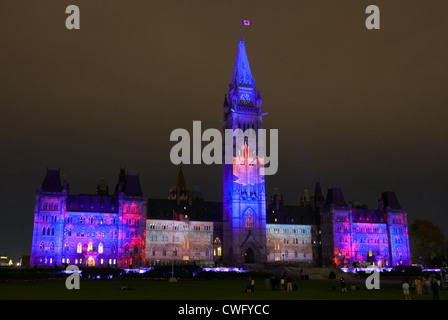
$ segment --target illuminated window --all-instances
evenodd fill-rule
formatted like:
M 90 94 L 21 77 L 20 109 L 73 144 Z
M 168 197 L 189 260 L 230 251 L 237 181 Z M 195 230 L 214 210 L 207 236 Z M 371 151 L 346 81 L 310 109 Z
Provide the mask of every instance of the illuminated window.
M 98 251 L 100 254 L 103 253 L 103 245 L 101 242 L 98 247 Z
M 92 251 L 93 249 L 93 244 L 90 242 L 88 245 L 87 251 Z
M 77 248 L 77 253 L 82 253 L 82 244 L 80 243 L 78 243 Z
M 253 228 L 254 226 L 254 214 L 252 210 L 252 209 L 249 208 L 245 213 L 244 215 L 245 223 L 245 227 L 248 228 Z

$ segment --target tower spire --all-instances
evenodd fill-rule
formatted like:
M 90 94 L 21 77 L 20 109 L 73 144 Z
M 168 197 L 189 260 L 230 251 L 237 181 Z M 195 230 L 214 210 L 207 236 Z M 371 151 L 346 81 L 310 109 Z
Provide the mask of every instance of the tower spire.
M 232 84 L 236 82 L 238 84 L 242 84 L 255 86 L 255 80 L 253 79 L 246 51 L 245 42 L 244 38 L 240 35 L 238 42 L 237 52 L 232 80 Z

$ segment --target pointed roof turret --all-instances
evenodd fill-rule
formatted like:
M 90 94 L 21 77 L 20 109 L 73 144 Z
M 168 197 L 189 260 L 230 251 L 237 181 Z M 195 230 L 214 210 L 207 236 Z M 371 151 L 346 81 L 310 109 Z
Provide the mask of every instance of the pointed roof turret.
M 170 189 L 168 199 L 180 201 L 181 200 L 187 200 L 191 199 L 190 195 L 190 191 L 187 186 L 182 170 L 182 167 L 180 167 L 179 173 L 176 180 L 174 187 Z
M 61 192 L 63 188 L 61 181 L 60 170 L 51 170 L 47 169 L 46 175 L 43 182 L 41 187 L 42 191 L 47 192 Z
M 326 208 L 328 208 L 332 205 L 336 206 L 337 207 L 348 207 L 347 203 L 343 194 L 341 188 L 332 188 L 328 190 L 325 205 Z
M 182 167 L 181 165 L 180 170 L 177 179 L 176 178 L 175 189 L 177 189 L 186 190 L 187 188 L 186 182 L 182 171 Z
M 245 46 L 244 38 L 240 37 L 238 42 L 238 46 L 236 58 L 234 68 L 232 80 L 232 84 L 236 82 L 238 84 L 255 85 L 255 80 L 253 79 L 248 59 Z
M 325 200 L 324 196 L 323 195 L 321 187 L 320 182 L 316 182 L 315 188 L 314 199 L 315 201 L 324 202 Z

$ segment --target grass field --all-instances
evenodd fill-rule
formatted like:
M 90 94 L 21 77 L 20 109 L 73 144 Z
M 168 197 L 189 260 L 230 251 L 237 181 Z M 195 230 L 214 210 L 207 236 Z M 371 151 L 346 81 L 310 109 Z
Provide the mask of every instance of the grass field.
M 0 282 L 0 300 L 60 300 L 113 300 L 117 299 L 150 300 L 286 300 L 404 300 L 399 281 L 387 281 L 381 285 L 379 290 L 367 290 L 362 280 L 347 281 L 347 292 L 340 292 L 338 280 L 305 280 L 297 281 L 298 291 L 265 291 L 263 280 L 257 280 L 255 284 L 255 291 L 251 293 L 244 293 L 247 280 L 180 280 L 176 283 L 159 280 L 80 280 L 80 290 L 68 290 L 65 286 L 65 280 L 25 282 L 21 281 Z M 411 291 L 412 300 L 432 300 L 432 293 L 417 296 L 415 292 Z M 440 291 L 440 299 L 448 299 L 448 291 Z M 361 290 L 351 291 L 351 284 L 357 284 Z M 131 286 L 134 290 L 122 290 L 122 286 Z M 338 290 L 332 290 L 335 285 Z

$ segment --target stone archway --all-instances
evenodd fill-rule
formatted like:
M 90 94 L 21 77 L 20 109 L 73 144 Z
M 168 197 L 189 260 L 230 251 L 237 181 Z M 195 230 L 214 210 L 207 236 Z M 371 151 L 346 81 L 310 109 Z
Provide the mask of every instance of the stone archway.
M 247 263 L 255 263 L 255 254 L 252 248 L 249 247 L 245 252 L 244 257 L 244 262 Z
M 87 266 L 92 267 L 96 266 L 95 265 L 95 260 L 91 257 L 90 256 L 87 260 Z

